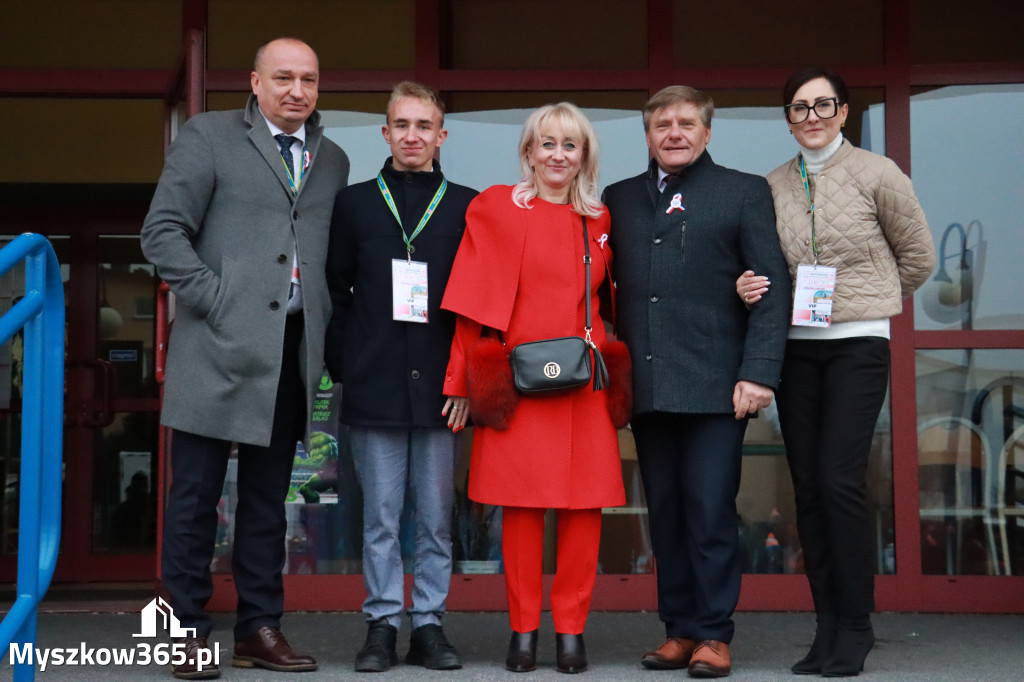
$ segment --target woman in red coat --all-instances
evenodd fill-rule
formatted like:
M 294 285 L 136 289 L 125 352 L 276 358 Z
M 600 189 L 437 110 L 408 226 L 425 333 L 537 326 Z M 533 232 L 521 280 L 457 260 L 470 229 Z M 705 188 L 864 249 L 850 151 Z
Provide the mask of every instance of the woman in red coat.
M 486 329 L 500 330 L 508 349 L 527 341 L 584 334 L 586 314 L 583 220 L 585 216 L 591 259 L 591 291 L 592 339 L 599 347 L 607 340 L 599 311 L 598 289 L 607 276 L 612 256 L 607 246 L 609 218 L 597 194 L 597 141 L 591 124 L 573 104 L 563 103 L 541 107 L 526 121 L 519 147 L 523 179 L 517 186 L 494 186 L 481 193 L 468 207 L 465 231 L 441 306 L 458 314 L 445 391 L 452 409 L 449 424 L 459 430 L 466 422 L 467 370 L 467 352 Z M 595 391 L 588 385 L 553 395 L 520 397 L 506 429 L 476 425 L 473 441 L 468 495 L 475 501 L 503 506 L 502 545 L 512 636 L 505 667 L 518 673 L 534 669 L 542 599 L 542 558 L 545 511 L 552 507 L 558 514 L 557 568 L 551 595 L 559 672 L 579 672 L 587 668 L 583 634 L 597 569 L 602 507 L 625 504 L 617 434 L 608 413 L 608 391 Z

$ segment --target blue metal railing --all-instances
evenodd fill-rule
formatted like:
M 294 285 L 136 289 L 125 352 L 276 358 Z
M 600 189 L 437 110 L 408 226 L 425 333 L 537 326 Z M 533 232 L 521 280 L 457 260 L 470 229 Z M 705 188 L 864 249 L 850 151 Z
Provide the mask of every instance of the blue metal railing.
M 49 242 L 41 235 L 25 233 L 0 250 L 0 277 L 24 259 L 25 263 L 25 295 L 0 320 L 0 344 L 5 343 L 24 327 L 22 434 L 19 514 L 17 598 L 0 625 L 0 656 L 7 658 L 12 644 L 35 646 L 38 605 L 50 585 L 58 556 L 60 536 L 65 320 L 63 284 L 56 256 Z M 14 682 L 26 682 L 34 679 L 35 666 L 25 661 L 15 663 Z

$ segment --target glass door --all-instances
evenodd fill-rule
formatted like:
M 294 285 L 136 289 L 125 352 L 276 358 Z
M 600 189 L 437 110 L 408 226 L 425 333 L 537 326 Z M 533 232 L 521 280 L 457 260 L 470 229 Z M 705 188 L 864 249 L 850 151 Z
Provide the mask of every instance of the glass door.
M 40 494 L 63 494 L 62 546 L 54 580 L 95 581 L 151 580 L 155 577 L 158 390 L 153 375 L 156 277 L 152 267 L 142 257 L 138 234 L 143 214 L 131 210 L 119 216 L 74 217 L 75 227 L 62 234 L 37 217 L 23 228 L 46 235 L 54 245 L 66 289 L 66 347 L 63 491 L 44 491 Z M 20 391 L 24 378 L 20 369 L 20 346 L 17 338 L 0 349 L 0 417 L 0 471 L 5 477 L 0 519 L 0 581 L 13 581 L 16 575 L 18 482 L 20 461 Z M 23 291 L 24 279 L 16 274 L 0 283 L 0 305 L 11 305 Z

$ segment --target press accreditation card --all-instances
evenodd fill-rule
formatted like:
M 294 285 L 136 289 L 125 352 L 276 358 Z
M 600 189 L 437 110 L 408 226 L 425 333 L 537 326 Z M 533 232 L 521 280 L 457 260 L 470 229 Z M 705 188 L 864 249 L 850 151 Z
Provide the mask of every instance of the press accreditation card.
M 793 304 L 792 326 L 830 327 L 832 306 L 837 270 L 833 267 L 809 265 L 798 265 Z
M 393 259 L 392 264 L 393 320 L 421 323 L 428 323 L 428 314 L 427 263 L 398 259 Z

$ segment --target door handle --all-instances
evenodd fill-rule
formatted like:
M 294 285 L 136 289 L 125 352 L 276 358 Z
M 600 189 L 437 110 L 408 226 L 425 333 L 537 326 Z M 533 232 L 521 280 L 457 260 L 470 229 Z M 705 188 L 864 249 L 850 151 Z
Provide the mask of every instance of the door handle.
M 100 391 L 100 409 L 96 410 L 88 403 L 84 404 L 81 413 L 81 424 L 85 426 L 100 428 L 108 426 L 113 423 L 115 415 L 112 409 L 112 392 L 114 381 L 114 368 L 111 362 L 99 359 L 90 359 L 82 362 L 82 366 L 97 369 L 98 383 Z
M 158 288 L 156 301 L 155 362 L 154 375 L 158 385 L 162 385 L 164 382 L 167 348 L 169 299 L 169 287 L 166 282 L 161 282 Z

